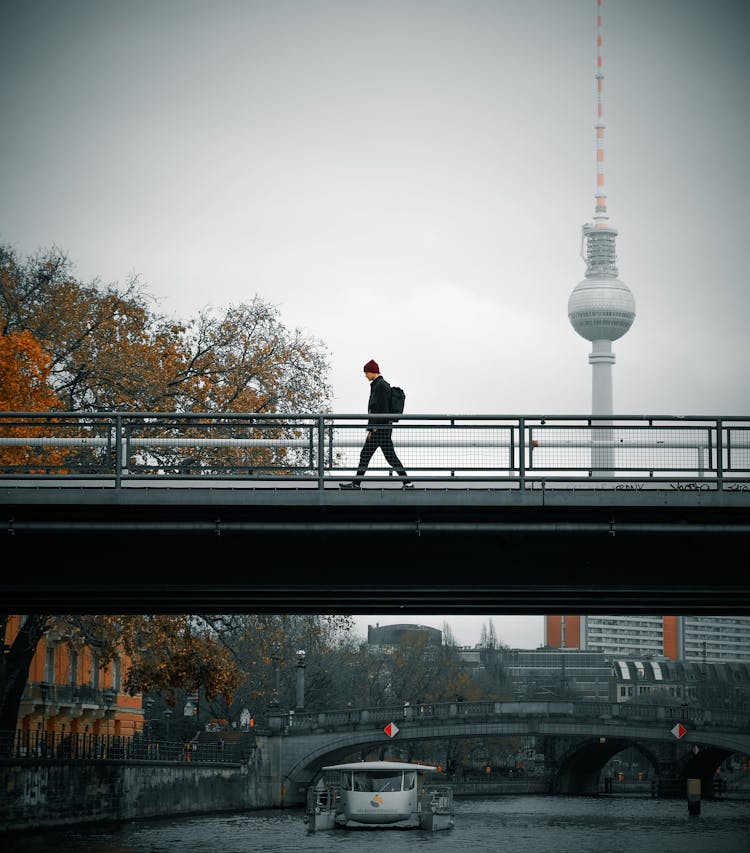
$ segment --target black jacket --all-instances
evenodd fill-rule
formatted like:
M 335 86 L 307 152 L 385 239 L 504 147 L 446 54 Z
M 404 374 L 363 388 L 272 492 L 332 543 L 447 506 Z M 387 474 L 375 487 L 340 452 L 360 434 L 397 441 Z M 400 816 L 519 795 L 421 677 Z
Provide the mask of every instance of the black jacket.
M 381 375 L 371 381 L 370 386 L 370 394 L 368 404 L 368 414 L 390 414 L 390 402 L 391 386 Z M 368 423 L 368 427 L 372 428 L 385 427 L 389 426 L 392 422 L 385 419 L 371 420 Z

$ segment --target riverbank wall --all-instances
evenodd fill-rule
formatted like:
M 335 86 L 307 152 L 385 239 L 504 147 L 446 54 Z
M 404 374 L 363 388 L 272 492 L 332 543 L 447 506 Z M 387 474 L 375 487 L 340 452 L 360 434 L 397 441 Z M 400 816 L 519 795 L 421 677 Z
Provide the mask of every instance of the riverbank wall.
M 473 797 L 482 797 L 500 795 L 549 794 L 552 786 L 548 776 L 530 776 L 529 777 L 512 779 L 506 778 L 489 781 L 462 781 L 451 782 L 454 798 Z
M 0 759 L 0 832 L 17 832 L 87 823 L 114 822 L 188 814 L 201 814 L 274 808 L 271 767 L 260 749 L 243 763 L 162 762 L 85 761 L 27 760 L 16 762 Z M 522 778 L 452 782 L 455 798 L 513 795 L 550 794 L 550 780 L 546 775 Z M 610 795 L 653 795 L 647 782 L 628 784 L 620 783 L 613 786 Z M 750 787 L 731 786 L 721 797 L 750 799 Z
M 99 822 L 112 822 L 188 814 L 252 810 L 276 807 L 272 797 L 273 783 L 270 764 L 258 749 L 246 763 L 156 762 L 100 760 L 63 761 L 44 759 L 19 762 L 0 760 L 0 833 Z M 549 793 L 549 780 L 540 776 L 526 779 L 506 779 L 454 782 L 455 797 L 472 797 Z
M 242 763 L 130 762 L 99 760 L 86 761 L 26 760 L 22 762 L 0 761 L 0 832 L 17 831 L 86 823 L 119 821 L 171 815 L 272 808 L 270 793 L 270 767 L 257 750 L 248 761 Z

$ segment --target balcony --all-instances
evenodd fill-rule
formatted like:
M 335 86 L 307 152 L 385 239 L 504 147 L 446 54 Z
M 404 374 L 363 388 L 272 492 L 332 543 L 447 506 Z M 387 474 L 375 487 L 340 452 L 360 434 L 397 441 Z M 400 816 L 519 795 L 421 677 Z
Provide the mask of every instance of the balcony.
M 93 720 L 103 718 L 116 701 L 117 694 L 110 690 L 103 690 L 86 685 L 62 684 L 54 684 L 42 682 L 35 682 L 26 685 L 19 711 L 19 716 L 38 715 L 44 718 L 50 718 L 60 715 L 73 719 L 82 717 Z

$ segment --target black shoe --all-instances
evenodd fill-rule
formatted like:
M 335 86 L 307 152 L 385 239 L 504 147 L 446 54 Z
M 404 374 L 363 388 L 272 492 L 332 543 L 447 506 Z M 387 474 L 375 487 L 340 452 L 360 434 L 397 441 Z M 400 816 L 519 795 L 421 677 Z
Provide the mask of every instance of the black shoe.
M 402 486 L 403 489 L 414 489 L 414 484 L 409 482 L 405 482 Z
M 360 484 L 352 482 L 353 483 L 340 483 L 339 485 L 340 489 L 347 489 L 345 490 L 353 489 L 357 489 L 357 490 L 361 488 Z

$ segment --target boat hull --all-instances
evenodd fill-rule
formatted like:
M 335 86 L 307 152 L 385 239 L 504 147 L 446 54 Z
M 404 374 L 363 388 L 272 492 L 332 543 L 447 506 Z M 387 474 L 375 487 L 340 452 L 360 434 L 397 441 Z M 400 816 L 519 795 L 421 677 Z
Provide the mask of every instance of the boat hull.
M 340 791 L 334 786 L 324 786 L 319 784 L 313 788 L 308 789 L 304 821 L 307 826 L 308 832 L 314 832 L 335 829 L 340 805 Z
M 422 812 L 419 816 L 419 827 L 424 830 L 429 831 L 440 831 L 452 829 L 454 825 L 454 817 L 450 814 L 438 814 L 430 812 Z
M 331 810 L 323 812 L 307 814 L 304 819 L 309 832 L 316 832 L 334 829 L 336 825 L 337 816 L 335 811 Z
M 421 828 L 430 831 L 439 831 L 453 828 L 454 820 L 453 789 L 448 785 L 431 785 L 423 788 L 422 796 L 420 802 L 420 809 L 419 820 Z
M 347 821 L 355 821 L 359 823 L 373 825 L 394 824 L 409 820 L 417 810 L 416 790 L 393 792 L 365 792 L 343 791 L 341 799 L 342 810 Z

